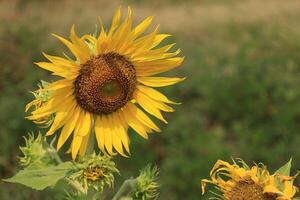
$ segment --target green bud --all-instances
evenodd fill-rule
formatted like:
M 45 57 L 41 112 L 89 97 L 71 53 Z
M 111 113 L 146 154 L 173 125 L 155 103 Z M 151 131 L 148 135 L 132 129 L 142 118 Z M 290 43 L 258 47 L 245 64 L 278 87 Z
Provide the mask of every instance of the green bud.
M 136 182 L 137 181 L 134 193 L 134 199 L 142 200 L 151 199 L 155 199 L 157 198 L 159 194 L 158 191 L 159 185 L 157 182 L 159 175 L 159 171 L 157 167 L 155 166 L 151 167 L 151 165 L 149 165 L 140 171 L 140 175 L 136 178 Z
M 81 158 L 76 162 L 74 162 L 74 171 L 68 178 L 71 180 L 76 182 L 80 184 L 82 188 L 86 191 L 91 188 L 101 193 L 106 185 L 110 187 L 112 187 L 114 182 L 114 173 L 119 173 L 118 169 L 117 169 L 115 164 L 111 159 L 111 158 L 107 156 L 93 153 L 94 154 L 87 155 Z
M 30 133 L 26 139 L 24 136 L 25 142 L 25 146 L 21 147 L 20 148 L 20 149 L 24 156 L 23 157 L 19 157 L 19 162 L 21 167 L 26 167 L 30 165 L 38 167 L 41 167 L 50 165 L 54 164 L 54 162 L 49 151 L 53 150 L 52 149 L 46 141 L 44 137 L 39 133 L 37 137 L 35 139 L 33 133 Z

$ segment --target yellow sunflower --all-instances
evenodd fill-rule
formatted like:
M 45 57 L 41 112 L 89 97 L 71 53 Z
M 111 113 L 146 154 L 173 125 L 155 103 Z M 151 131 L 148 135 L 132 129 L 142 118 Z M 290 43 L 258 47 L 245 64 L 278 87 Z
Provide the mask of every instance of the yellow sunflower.
M 62 77 L 62 79 L 52 83 L 42 90 L 51 91 L 51 95 L 46 103 L 32 112 L 28 119 L 33 120 L 39 120 L 51 115 L 55 115 L 54 120 L 46 136 L 54 134 L 58 129 L 62 129 L 57 144 L 59 150 L 73 132 L 73 139 L 70 148 L 74 160 L 78 154 L 84 155 L 89 142 L 90 134 L 95 134 L 98 145 L 102 152 L 112 155 L 118 153 L 125 156 L 129 153 L 129 146 L 128 129 L 131 128 L 141 136 L 147 140 L 148 134 L 154 131 L 159 132 L 159 127 L 146 115 L 144 111 L 166 123 L 161 111 L 170 112 L 175 110 L 167 104 L 176 104 L 154 88 L 172 85 L 183 80 L 184 78 L 153 76 L 180 66 L 185 58 L 176 56 L 180 53 L 179 49 L 173 52 L 169 51 L 175 44 L 157 47 L 170 34 L 158 34 L 158 25 L 151 33 L 143 34 L 152 22 L 153 16 L 148 17 L 135 27 L 132 27 L 132 12 L 128 6 L 128 13 L 125 19 L 121 23 L 121 8 L 117 9 L 110 28 L 107 32 L 101 22 L 101 28 L 99 36 L 89 35 L 77 36 L 74 26 L 71 28 L 70 41 L 54 34 L 72 53 L 75 59 L 52 56 L 43 54 L 49 61 L 35 63 L 40 67 L 49 71 L 58 76 Z
M 292 200 L 298 189 L 292 184 L 296 176 L 292 177 L 283 175 L 279 173 L 276 173 L 270 176 L 269 172 L 265 166 L 261 164 L 260 165 L 256 165 L 250 168 L 242 161 L 240 161 L 243 166 L 240 166 L 234 162 L 234 164 L 230 164 L 219 159 L 214 166 L 210 174 L 211 180 L 204 179 L 201 181 L 202 189 L 202 194 L 206 193 L 205 192 L 206 184 L 210 183 L 216 186 L 216 188 L 222 192 L 222 194 L 213 193 L 217 196 L 213 199 L 238 200 Z

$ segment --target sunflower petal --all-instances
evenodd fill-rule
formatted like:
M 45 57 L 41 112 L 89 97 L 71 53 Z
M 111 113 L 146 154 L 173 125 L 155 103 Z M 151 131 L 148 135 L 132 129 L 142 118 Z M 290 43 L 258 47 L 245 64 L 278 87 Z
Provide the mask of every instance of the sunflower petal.
M 54 75 L 60 76 L 67 79 L 74 79 L 78 74 L 78 70 L 76 69 L 72 70 L 70 69 L 68 70 L 58 66 L 56 64 L 45 62 L 39 62 L 35 64 L 42 68 L 47 70 L 53 72 L 53 76 Z
M 89 143 L 90 136 L 90 132 L 85 136 L 83 137 L 81 147 L 80 145 L 79 154 L 80 156 L 84 156 L 86 152 L 87 147 Z
M 151 98 L 155 100 L 171 104 L 178 104 L 175 102 L 170 100 L 164 95 L 158 91 L 152 88 L 146 86 L 138 85 L 137 88 L 138 90 L 146 95 Z
M 121 126 L 119 122 L 118 124 L 117 116 L 115 114 L 111 114 L 111 121 L 113 129 L 112 129 L 113 131 L 112 132 L 113 146 L 119 154 L 125 157 L 127 157 L 126 154 L 124 154 L 122 143 L 122 138 L 121 138 L 119 133 L 120 133 L 121 130 L 122 132 L 122 128 Z
M 69 41 L 62 37 L 55 34 L 51 34 L 55 37 L 68 47 L 69 49 L 77 59 L 78 60 L 81 62 L 85 62 L 88 58 L 87 55 L 82 53 L 81 50 L 82 49 L 77 48 L 79 47 L 75 45 Z
M 116 114 L 116 123 L 119 123 L 121 125 L 119 131 L 118 130 L 119 136 L 121 139 L 123 145 L 126 151 L 130 154 L 129 144 L 130 142 L 127 131 L 128 129 L 128 125 L 125 120 L 124 118 L 123 120 L 123 115 L 119 113 L 121 112 L 119 110 Z
M 97 116 L 96 118 L 95 127 L 95 132 L 98 145 L 98 146 L 103 153 L 106 153 L 105 147 L 104 143 L 105 145 L 105 138 L 104 125 L 103 118 L 101 116 Z
M 116 11 L 114 15 L 110 29 L 108 33 L 109 36 L 111 36 L 117 28 L 119 25 L 121 17 L 121 7 L 119 7 Z
M 144 62 L 134 62 L 133 64 L 136 68 L 137 76 L 150 76 L 168 71 L 177 67 L 181 65 L 184 59 L 184 57 L 173 57 L 175 58 L 171 58 L 159 60 Z
M 72 146 L 72 159 L 75 160 L 81 145 L 83 140 L 83 137 L 81 136 L 79 136 L 76 134 L 73 139 Z
M 166 86 L 173 85 L 182 81 L 186 79 L 185 78 L 169 77 L 138 77 L 137 81 L 147 86 L 154 87 L 162 87 Z
M 138 37 L 141 34 L 149 27 L 153 20 L 153 16 L 149 16 L 133 29 L 132 34 L 133 32 L 134 37 Z
M 144 124 L 148 127 L 158 132 L 162 132 L 161 131 L 153 121 L 142 111 L 133 104 L 128 104 L 128 108 L 132 115 L 136 117 L 140 122 Z
M 126 116 L 126 120 L 130 127 L 134 130 L 141 136 L 146 139 L 148 139 L 148 133 L 152 131 L 146 126 L 138 120 L 137 120 L 135 116 L 132 115 L 128 107 L 125 107 L 123 110 L 122 115 L 123 115 L 125 119 L 125 115 Z
M 78 132 L 79 135 L 82 136 L 86 136 L 90 131 L 92 120 L 92 114 L 91 114 L 88 112 L 84 112 L 84 116 L 83 117 L 81 126 Z
M 65 124 L 60 134 L 57 144 L 57 150 L 59 150 L 69 137 L 73 131 L 78 120 L 78 119 L 80 112 L 80 108 L 78 107 L 76 107 L 73 114 L 72 115 L 71 119 Z
M 152 101 L 149 97 L 138 91 L 137 90 L 134 94 L 134 98 L 139 104 L 142 108 L 150 114 L 154 116 L 162 121 L 167 124 L 168 123 L 163 117 L 159 108 L 156 107 L 158 106 L 154 106 L 158 103 L 153 100 Z M 155 103 L 154 105 L 152 104 Z
M 111 118 L 108 114 L 108 116 L 103 116 L 103 121 L 105 124 L 104 128 L 105 138 L 105 147 L 109 155 L 114 155 L 115 153 L 113 152 L 112 133 L 112 127 Z
M 42 54 L 51 62 L 59 66 L 64 67 L 70 69 L 74 68 L 79 69 L 79 65 L 78 64 L 74 62 L 61 57 L 56 56 L 52 56 L 45 53 Z

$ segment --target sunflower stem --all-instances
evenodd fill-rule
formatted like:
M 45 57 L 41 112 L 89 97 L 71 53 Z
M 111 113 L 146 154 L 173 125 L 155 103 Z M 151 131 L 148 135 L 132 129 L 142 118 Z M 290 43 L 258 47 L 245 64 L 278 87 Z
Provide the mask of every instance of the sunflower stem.
M 74 181 L 68 178 L 65 178 L 69 185 L 71 186 L 77 191 L 82 194 L 87 195 L 87 191 L 76 181 Z
M 63 162 L 58 154 L 58 152 L 54 149 L 49 149 L 48 152 L 53 158 L 57 163 L 57 164 L 61 164 Z
M 132 178 L 125 180 L 115 195 L 112 200 L 120 200 L 121 198 L 122 197 L 128 195 L 133 189 L 134 188 L 135 188 L 137 181 L 136 179 Z
M 54 158 L 58 164 L 64 163 L 63 162 L 57 153 L 56 153 L 52 155 L 54 156 Z

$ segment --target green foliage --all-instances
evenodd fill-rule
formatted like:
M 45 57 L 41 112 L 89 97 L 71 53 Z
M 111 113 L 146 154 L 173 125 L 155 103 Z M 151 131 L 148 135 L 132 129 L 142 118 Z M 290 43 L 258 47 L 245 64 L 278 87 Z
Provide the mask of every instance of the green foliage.
M 19 183 L 37 190 L 42 190 L 48 187 L 54 186 L 57 182 L 67 176 L 67 175 L 73 168 L 73 164 L 70 162 L 66 162 L 55 166 L 53 166 L 37 168 L 36 166 L 32 167 L 30 165 L 26 168 L 17 173 L 14 177 L 8 179 L 4 179 L 4 181 L 12 183 Z

